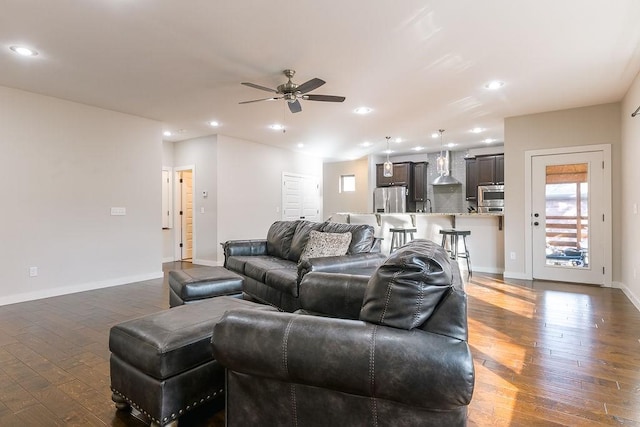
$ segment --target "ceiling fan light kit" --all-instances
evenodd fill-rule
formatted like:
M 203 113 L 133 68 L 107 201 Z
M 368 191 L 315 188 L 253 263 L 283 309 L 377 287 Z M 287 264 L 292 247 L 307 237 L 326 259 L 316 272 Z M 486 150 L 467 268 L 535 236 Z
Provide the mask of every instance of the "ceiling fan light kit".
M 261 90 L 278 94 L 279 96 L 240 102 L 240 104 L 244 104 L 256 102 L 284 99 L 287 103 L 291 112 L 297 113 L 303 110 L 299 99 L 311 101 L 332 102 L 343 102 L 346 98 L 342 96 L 306 94 L 325 84 L 324 80 L 318 78 L 314 78 L 306 82 L 299 85 L 295 84 L 291 80 L 295 74 L 295 70 L 287 69 L 283 73 L 289 80 L 285 83 L 280 85 L 275 89 L 248 82 L 243 82 L 240 84 L 250 87 Z

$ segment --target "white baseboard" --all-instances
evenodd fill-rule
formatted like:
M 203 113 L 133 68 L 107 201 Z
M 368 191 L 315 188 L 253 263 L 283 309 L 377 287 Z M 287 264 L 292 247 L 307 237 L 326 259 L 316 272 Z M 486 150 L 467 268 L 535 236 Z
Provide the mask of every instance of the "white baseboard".
M 221 262 L 212 260 L 198 259 L 193 259 L 192 262 L 194 264 L 206 266 L 220 266 L 224 265 Z
M 505 270 L 498 268 L 492 267 L 472 266 L 472 268 L 473 272 L 495 274 L 503 274 Z M 464 264 L 464 260 L 462 264 L 463 266 Z
M 162 263 L 165 263 L 177 261 L 176 260 L 174 257 L 166 257 L 162 259 Z
M 22 293 L 4 297 L 0 297 L 0 306 L 46 298 L 109 287 L 124 285 L 154 279 L 162 279 L 165 274 L 161 271 L 158 272 L 118 278 L 69 286 L 58 287 L 36 291 Z
M 639 312 L 640 310 L 640 298 L 637 297 L 624 283 L 618 282 L 614 282 L 612 283 L 613 287 L 621 289 L 623 292 L 636 308 Z
M 532 280 L 532 278 L 527 276 L 525 273 L 517 272 L 509 272 L 505 271 L 502 276 L 506 279 L 508 278 L 512 279 L 527 280 Z

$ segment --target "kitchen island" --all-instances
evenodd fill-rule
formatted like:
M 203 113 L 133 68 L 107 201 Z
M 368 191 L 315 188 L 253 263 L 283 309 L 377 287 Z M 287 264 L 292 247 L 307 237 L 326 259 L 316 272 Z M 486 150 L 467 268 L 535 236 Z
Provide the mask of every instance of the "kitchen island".
M 330 220 L 337 222 L 346 222 L 354 224 L 368 224 L 373 226 L 377 237 L 383 238 L 382 247 L 382 253 L 389 254 L 391 239 L 390 228 L 405 227 L 416 229 L 415 238 L 429 239 L 440 244 L 443 236 L 438 232 L 443 229 L 452 228 L 463 230 L 468 230 L 472 233 L 467 239 L 468 248 L 471 256 L 472 270 L 479 272 L 502 274 L 504 270 L 504 252 L 503 215 L 492 213 L 338 213 L 332 215 Z

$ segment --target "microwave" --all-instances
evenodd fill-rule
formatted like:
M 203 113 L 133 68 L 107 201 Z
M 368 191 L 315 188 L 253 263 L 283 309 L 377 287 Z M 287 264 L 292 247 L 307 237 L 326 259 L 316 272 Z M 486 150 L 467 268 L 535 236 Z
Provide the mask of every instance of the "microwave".
M 478 203 L 478 208 L 504 208 L 504 185 L 483 185 L 478 187 L 477 197 Z M 486 209 L 481 210 L 486 211 Z

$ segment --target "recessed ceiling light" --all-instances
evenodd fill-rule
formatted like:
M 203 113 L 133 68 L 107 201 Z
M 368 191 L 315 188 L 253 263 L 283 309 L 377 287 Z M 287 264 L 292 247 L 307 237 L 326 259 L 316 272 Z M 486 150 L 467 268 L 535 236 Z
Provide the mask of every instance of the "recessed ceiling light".
M 269 126 L 269 127 L 274 130 L 283 130 L 284 128 L 284 126 L 280 124 L 273 124 Z
M 484 131 L 485 129 L 480 127 L 476 127 L 472 129 L 471 128 L 470 132 L 475 133 L 480 133 Z
M 451 142 L 447 144 L 446 143 L 447 147 L 451 148 L 456 146 L 456 144 L 452 142 Z
M 168 136 L 167 137 L 172 135 L 173 134 L 169 131 L 164 131 L 163 134 L 164 136 Z
M 431 134 L 431 137 L 434 138 L 434 139 L 439 137 L 439 133 L 435 132 Z
M 10 46 L 10 50 L 22 56 L 34 56 L 38 55 L 38 52 L 32 49 L 22 46 Z
M 496 141 L 497 140 L 490 138 L 488 138 L 482 141 L 483 142 L 488 144 Z
M 418 147 L 411 148 L 415 151 L 420 151 L 424 149 L 424 147 L 420 146 L 416 146 Z
M 360 144 L 360 145 L 364 147 L 368 147 L 372 145 L 372 143 L 368 141 L 366 141 Z
M 217 127 L 219 126 L 219 122 L 215 121 L 209 121 L 208 124 L 212 127 Z
M 298 143 L 297 146 L 299 148 L 303 148 L 304 146 L 304 144 L 302 143 Z
M 491 81 L 486 84 L 485 83 L 485 88 L 491 90 L 495 90 L 500 88 L 506 84 L 502 81 L 496 80 L 492 81 Z
M 397 143 L 401 143 L 402 141 L 402 139 L 398 137 L 398 139 L 397 137 L 394 141 Z
M 355 113 L 358 114 L 364 115 L 369 113 L 373 110 L 371 108 L 362 106 L 363 107 L 359 107 L 354 110 Z

